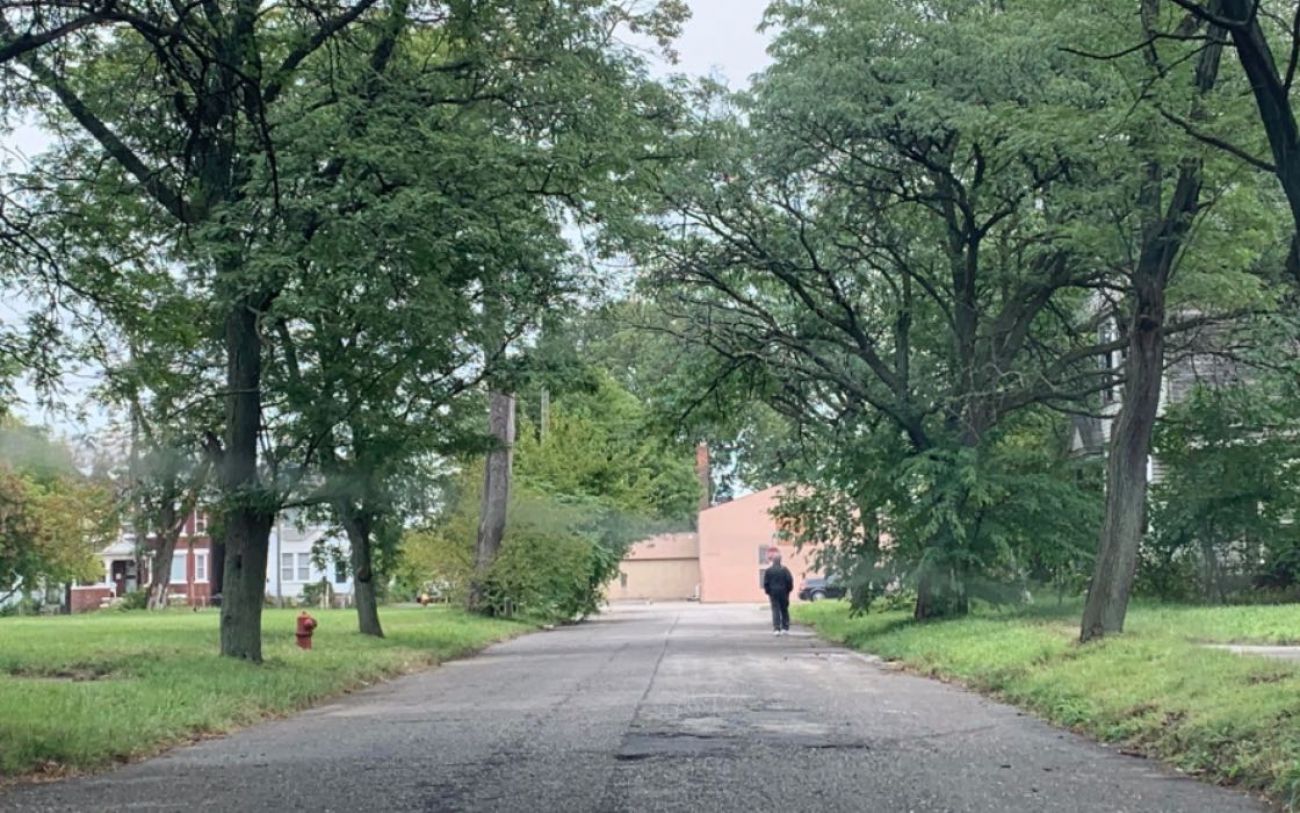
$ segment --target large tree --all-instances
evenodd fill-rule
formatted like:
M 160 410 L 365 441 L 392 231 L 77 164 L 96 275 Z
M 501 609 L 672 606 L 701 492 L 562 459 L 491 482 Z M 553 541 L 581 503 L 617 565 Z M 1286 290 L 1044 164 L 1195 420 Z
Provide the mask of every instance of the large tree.
M 268 536 L 276 506 L 258 469 L 258 445 L 262 424 L 263 335 L 258 325 L 283 285 L 282 274 L 250 261 L 258 245 L 280 222 L 265 201 L 279 202 L 274 123 L 279 104 L 304 66 L 378 5 L 376 1 L 305 3 L 269 15 L 255 0 L 166 7 L 148 3 L 72 4 L 32 1 L 7 4 L 0 20 L 0 51 L 6 103 L 22 92 L 21 101 L 39 109 L 58 109 L 79 128 L 73 137 L 91 141 L 132 184 L 131 189 L 186 245 L 190 271 L 203 282 L 201 290 L 214 331 L 220 335 L 225 364 L 225 410 L 219 466 L 218 540 L 213 569 L 222 569 L 221 652 L 227 656 L 261 661 L 261 623 Z
M 399 494 L 419 491 L 407 473 L 427 470 L 432 455 L 463 451 L 474 433 L 448 416 L 486 384 L 499 436 L 512 416 L 510 390 L 516 386 L 519 349 L 547 311 L 591 286 L 562 231 L 566 222 L 589 223 L 643 155 L 641 132 L 651 127 L 662 92 L 640 74 L 641 58 L 614 39 L 626 27 L 670 35 L 681 16 L 675 3 L 652 4 L 635 13 L 597 2 L 556 8 L 541 3 L 475 7 L 434 29 L 403 25 L 395 9 L 368 58 L 332 67 L 317 86 L 295 95 L 301 113 L 284 128 L 291 141 L 280 162 L 280 174 L 304 178 L 293 206 L 302 230 L 285 240 L 285 259 L 301 267 L 270 312 L 282 353 L 276 353 L 276 387 L 287 399 L 274 407 L 273 432 L 286 443 L 276 459 L 302 460 L 293 443 L 319 445 L 316 467 L 299 471 L 295 500 L 326 502 L 350 539 L 363 633 L 379 634 L 369 528 L 401 526 Z M 503 515 L 509 445 L 498 436 L 488 449 L 491 486 L 483 554 L 484 568 L 492 563 Z M 330 81 L 358 89 L 339 98 Z
M 690 161 L 664 178 L 662 227 L 646 252 L 689 339 L 711 347 L 729 376 L 760 369 L 755 385 L 768 401 L 799 421 L 864 427 L 883 417 L 903 452 L 958 471 L 1016 411 L 1035 405 L 1076 406 L 1115 379 L 1089 361 L 1101 348 L 1087 328 L 1086 291 L 1104 283 L 1106 269 L 1093 258 L 1075 224 L 1097 206 L 1083 182 L 1104 157 L 1088 131 L 1045 125 L 1068 106 L 1098 111 L 1108 99 L 1042 41 L 1061 35 L 1049 19 L 990 8 L 943 8 L 934 16 L 911 4 L 828 2 L 774 5 L 777 60 L 736 115 L 702 114 Z M 916 567 L 919 618 L 963 612 L 966 604 L 964 541 L 978 533 L 977 516 L 961 507 L 975 502 L 956 478 L 949 512 L 939 513 Z M 1021 76 L 1006 84 L 997 66 L 1007 52 L 1018 54 Z
M 1116 335 L 1127 342 L 1121 362 L 1124 384 L 1111 427 L 1107 464 L 1106 513 L 1080 635 L 1084 641 L 1122 630 L 1147 517 L 1149 463 L 1169 358 L 1176 356 L 1171 323 L 1221 320 L 1268 304 L 1268 297 L 1239 295 L 1253 272 L 1268 280 L 1269 245 L 1277 231 L 1268 214 L 1270 196 L 1253 175 L 1223 153 L 1188 134 L 1240 119 L 1239 86 L 1221 64 L 1229 33 L 1219 25 L 1185 13 L 1180 4 L 1146 0 L 1138 8 L 1144 39 L 1139 48 L 1121 47 L 1131 35 L 1125 17 L 1097 15 L 1093 25 L 1079 27 L 1092 40 L 1084 54 L 1105 64 L 1104 78 L 1123 80 L 1133 114 L 1116 122 L 1132 162 L 1120 168 L 1131 181 L 1116 188 L 1133 198 L 1115 212 L 1128 246 L 1118 257 L 1111 308 Z
M 636 12 L 595 0 L 486 4 L 316 3 L 269 15 L 255 1 L 188 8 L 53 6 L 36 1 L 6 7 L 0 53 L 15 106 L 57 101 L 64 111 L 47 119 L 81 155 L 108 162 L 117 197 L 132 196 L 159 224 L 130 235 L 171 242 L 170 260 L 189 276 L 207 328 L 220 344 L 225 366 L 223 437 L 218 456 L 218 552 L 224 552 L 222 652 L 257 661 L 267 535 L 277 508 L 302 501 L 329 503 L 356 538 L 354 572 L 370 573 L 366 528 L 392 507 L 385 478 L 439 432 L 436 418 L 449 380 L 472 381 L 498 356 L 476 334 L 477 357 L 446 351 L 466 336 L 464 317 L 492 297 L 509 307 L 507 339 L 542 306 L 560 219 L 547 202 L 561 199 L 582 218 L 591 182 L 617 187 L 627 152 L 597 138 L 644 117 L 646 95 L 627 84 L 640 76 L 637 57 L 615 38 L 629 28 L 667 38 L 683 12 L 680 3 L 664 2 Z M 410 293 L 421 286 L 453 295 L 449 308 L 430 311 L 437 293 Z M 334 393 L 293 386 L 312 377 Z M 380 629 L 371 609 L 367 631 Z M 296 373 L 289 358 L 303 349 Z M 403 426 L 423 419 L 434 428 Z
M 1128 286 L 1123 333 L 1127 338 L 1122 402 L 1111 433 L 1106 482 L 1106 510 L 1094 572 L 1084 612 L 1081 637 L 1085 641 L 1122 630 L 1146 518 L 1148 466 L 1153 432 L 1161 397 L 1165 366 L 1166 292 L 1202 205 L 1203 158 L 1191 149 L 1171 161 L 1162 154 L 1164 145 L 1156 142 L 1161 128 L 1148 128 L 1131 133 L 1135 156 L 1142 160 L 1143 183 L 1139 189 L 1136 208 L 1140 231 L 1136 256 L 1127 272 Z M 1217 82 L 1224 33 L 1212 25 L 1189 78 L 1194 89 L 1187 114 L 1191 119 L 1203 119 L 1207 101 Z M 1162 9 L 1159 0 L 1143 0 L 1141 17 L 1151 43 L 1142 52 L 1152 83 L 1168 72 L 1170 55 L 1161 51 L 1155 36 Z

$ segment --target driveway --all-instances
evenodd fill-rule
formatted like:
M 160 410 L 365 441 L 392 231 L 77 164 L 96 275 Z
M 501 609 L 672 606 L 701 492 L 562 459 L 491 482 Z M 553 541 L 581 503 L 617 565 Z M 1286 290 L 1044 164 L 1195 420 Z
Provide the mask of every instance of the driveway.
M 787 638 L 771 637 L 765 608 L 660 605 L 620 608 L 588 624 L 537 634 L 493 647 L 480 656 L 384 685 L 287 720 L 267 724 L 94 778 L 20 788 L 0 797 L 0 809 L 13 810 L 614 811 L 1213 811 L 1262 811 L 1267 808 L 1240 794 L 1181 778 L 1152 762 L 1127 757 L 956 688 L 899 673 L 798 631 Z

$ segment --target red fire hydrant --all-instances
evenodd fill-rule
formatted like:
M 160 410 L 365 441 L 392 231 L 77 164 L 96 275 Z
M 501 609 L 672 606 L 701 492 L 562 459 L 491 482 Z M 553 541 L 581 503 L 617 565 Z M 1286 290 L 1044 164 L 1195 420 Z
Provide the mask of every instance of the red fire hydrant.
M 312 636 L 318 622 L 305 611 L 297 618 L 296 637 L 298 647 L 305 650 L 312 650 Z

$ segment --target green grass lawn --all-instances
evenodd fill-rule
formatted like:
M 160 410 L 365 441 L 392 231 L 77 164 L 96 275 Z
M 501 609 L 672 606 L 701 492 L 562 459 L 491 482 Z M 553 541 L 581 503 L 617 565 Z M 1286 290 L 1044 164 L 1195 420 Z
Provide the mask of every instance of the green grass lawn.
M 293 632 L 297 610 L 267 610 L 263 618 L 265 664 L 256 666 L 217 657 L 218 619 L 216 612 L 104 612 L 83 616 L 0 619 L 0 779 L 34 773 L 52 775 L 102 768 L 114 762 L 147 755 L 188 739 L 226 732 L 268 717 L 302 709 L 327 697 L 467 653 L 529 628 L 521 623 L 480 618 L 447 608 L 400 608 L 380 611 L 387 639 L 372 639 L 358 635 L 353 611 L 314 611 L 319 624 L 310 653 L 296 649 Z
M 1136 606 L 1130 611 L 1126 634 L 1084 647 L 1077 644 L 1078 606 L 1015 612 L 991 612 L 961 620 L 916 624 L 903 612 L 874 613 L 852 619 L 844 602 L 825 602 L 797 607 L 796 618 L 813 625 L 825 637 L 897 662 L 923 674 L 954 680 L 1034 712 L 1051 721 L 1164 760 L 1185 771 L 1214 781 L 1265 792 L 1291 809 L 1300 809 L 1300 665 L 1206 649 L 1199 642 L 1288 643 L 1300 641 L 1300 606 L 1221 608 Z

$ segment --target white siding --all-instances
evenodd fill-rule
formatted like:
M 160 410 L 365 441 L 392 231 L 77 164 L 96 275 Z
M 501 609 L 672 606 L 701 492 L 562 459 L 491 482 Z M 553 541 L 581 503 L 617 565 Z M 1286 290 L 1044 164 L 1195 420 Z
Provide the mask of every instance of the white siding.
M 322 541 L 340 550 L 345 557 L 349 549 L 345 536 L 330 534 L 330 529 L 317 525 L 300 526 L 294 516 L 284 516 L 272 527 L 267 562 L 266 592 L 269 596 L 290 599 L 302 598 L 305 586 L 327 579 L 332 585 L 336 595 L 351 595 L 353 589 L 350 575 L 340 582 L 331 563 L 325 573 L 311 562 L 311 554 L 317 543 Z

